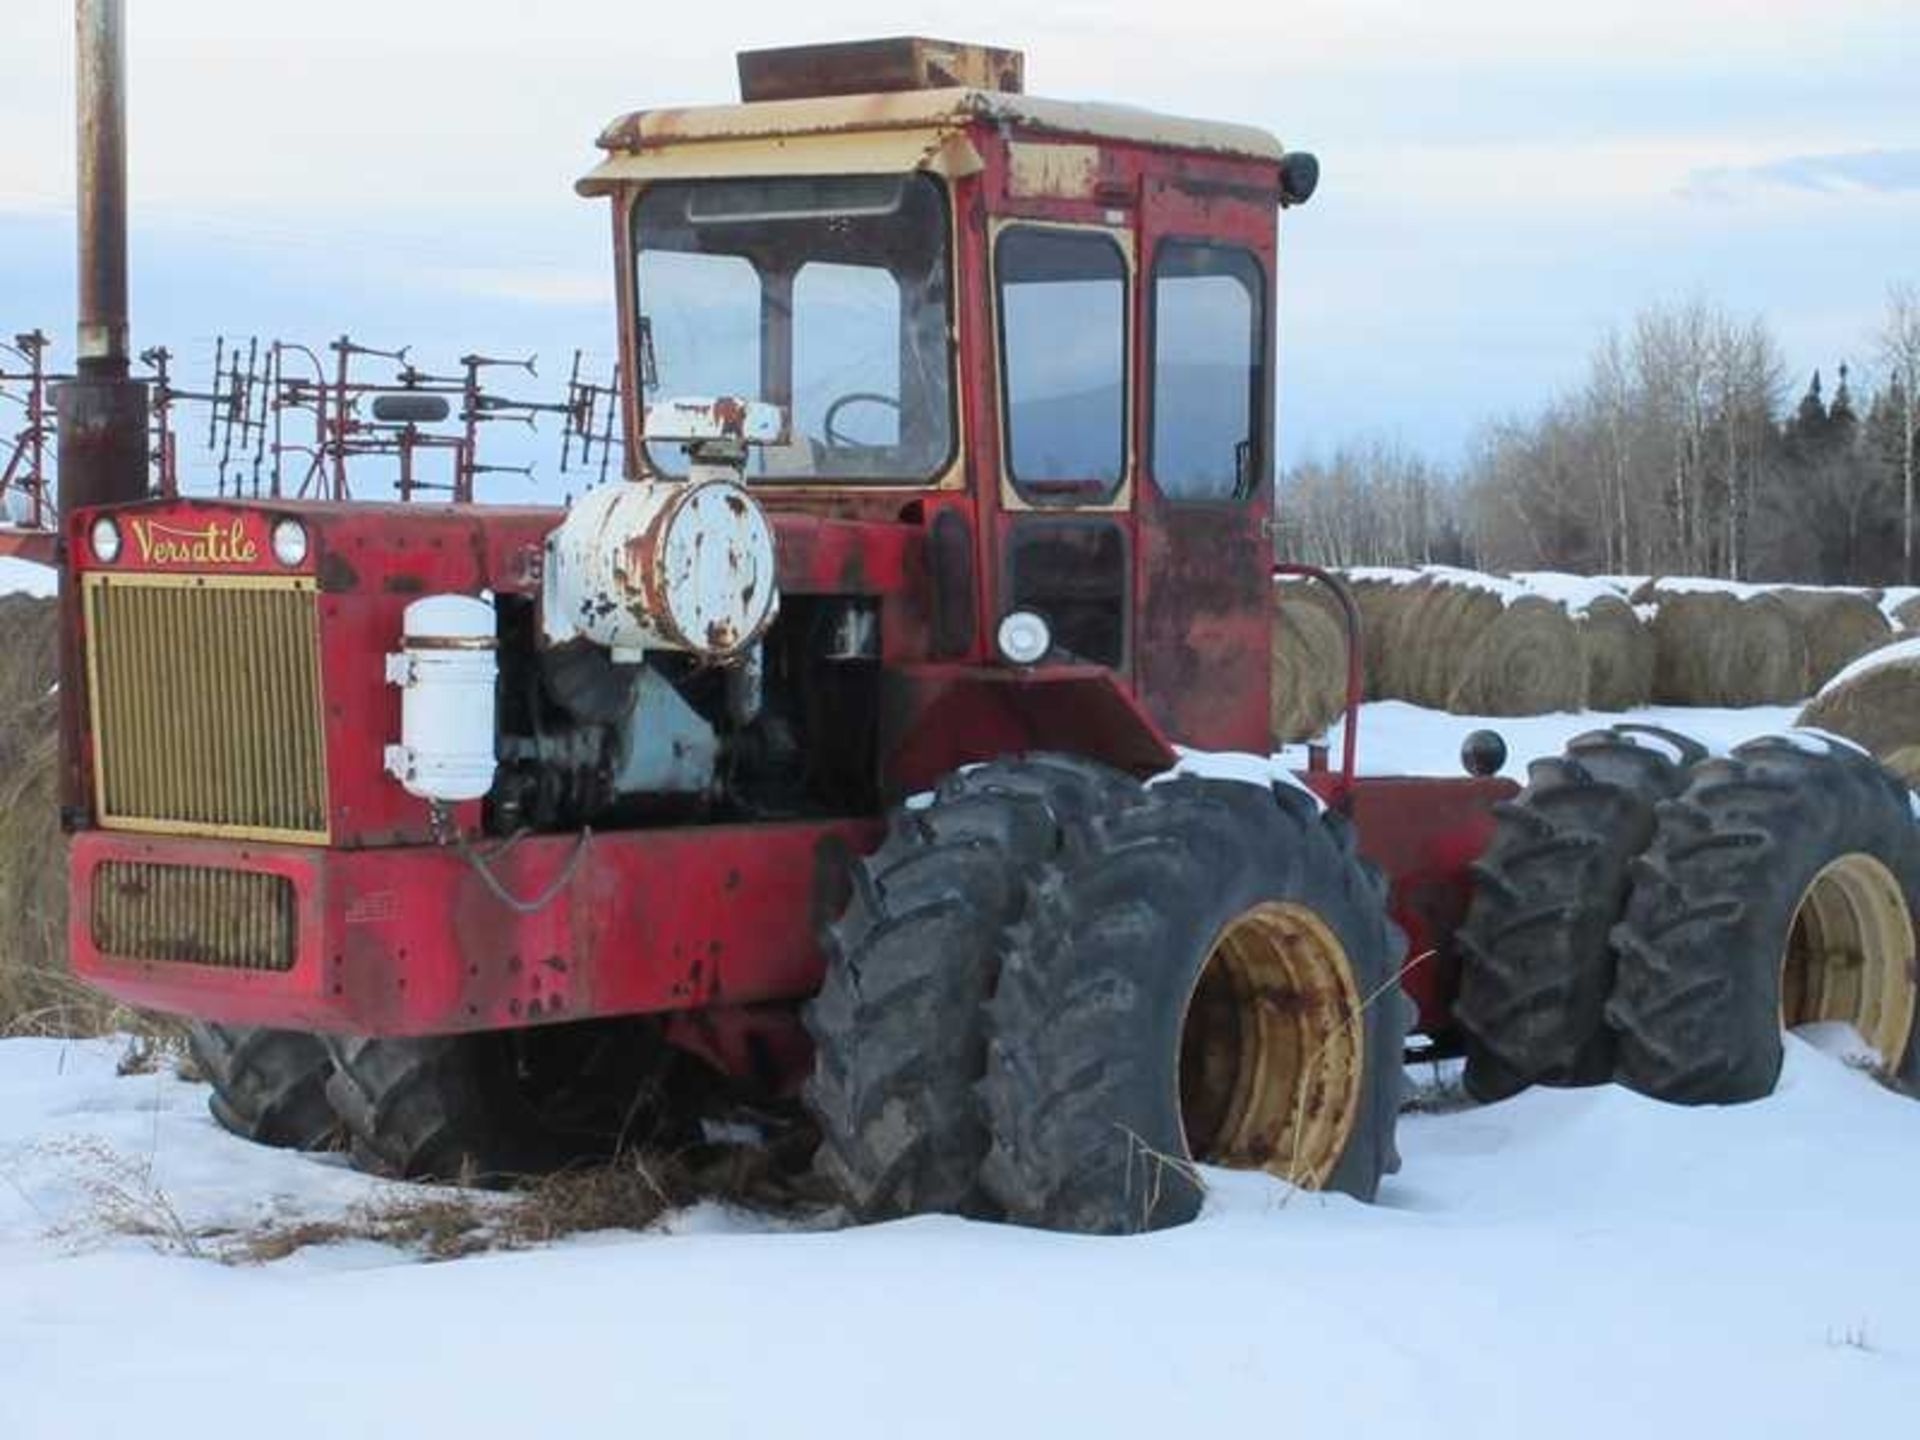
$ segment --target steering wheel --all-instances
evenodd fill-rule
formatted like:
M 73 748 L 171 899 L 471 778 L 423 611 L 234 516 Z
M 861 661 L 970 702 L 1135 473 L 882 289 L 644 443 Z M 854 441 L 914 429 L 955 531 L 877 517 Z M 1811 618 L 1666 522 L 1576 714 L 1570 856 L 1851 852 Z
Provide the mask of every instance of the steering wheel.
M 901 401 L 897 398 L 876 392 L 856 392 L 844 393 L 829 404 L 823 416 L 823 430 L 826 443 L 831 447 L 847 449 L 872 449 L 891 448 L 881 444 L 857 440 L 839 433 L 836 428 L 836 419 L 844 408 L 857 403 L 877 404 L 892 409 L 896 414 L 902 411 Z

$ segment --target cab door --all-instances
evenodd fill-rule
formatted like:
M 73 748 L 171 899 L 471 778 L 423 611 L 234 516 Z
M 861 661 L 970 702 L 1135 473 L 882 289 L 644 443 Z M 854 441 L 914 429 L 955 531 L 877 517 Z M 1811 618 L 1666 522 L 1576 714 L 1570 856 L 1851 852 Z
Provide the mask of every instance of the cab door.
M 1136 674 L 1143 701 L 1172 739 L 1199 748 L 1267 752 L 1271 746 L 1269 684 L 1272 613 L 1269 527 L 1273 487 L 1271 315 L 1276 203 L 1244 179 L 1212 178 L 1197 164 L 1143 184 L 1142 218 L 1140 408 L 1135 439 L 1141 458 L 1136 510 L 1138 625 Z
M 1128 522 L 1135 465 L 1135 240 L 1128 211 L 1095 211 L 1101 221 L 1008 217 L 995 225 L 992 240 L 992 267 L 998 344 L 1001 457 L 996 618 L 1014 610 L 1031 610 L 1048 621 L 1056 659 L 1103 665 L 1128 676 L 1133 663 L 1132 603 L 1134 560 Z

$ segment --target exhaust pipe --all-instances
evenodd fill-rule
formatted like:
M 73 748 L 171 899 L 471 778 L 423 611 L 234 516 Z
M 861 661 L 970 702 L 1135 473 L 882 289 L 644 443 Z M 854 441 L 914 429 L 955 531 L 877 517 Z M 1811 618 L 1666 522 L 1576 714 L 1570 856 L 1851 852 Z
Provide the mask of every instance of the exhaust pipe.
M 136 501 L 147 495 L 148 395 L 145 383 L 130 378 L 127 247 L 124 0 L 76 0 L 78 288 L 77 378 L 58 387 L 55 395 L 58 443 L 57 503 L 62 527 L 61 556 L 83 541 L 72 529 L 72 517 L 83 507 Z M 60 786 L 63 823 L 68 830 L 87 825 L 91 810 L 83 743 L 86 726 L 81 604 L 68 563 L 61 566 Z
M 86 506 L 143 499 L 147 489 L 147 386 L 130 378 L 128 279 L 124 0 L 76 0 L 78 290 L 77 379 L 60 387 L 57 397 L 59 433 L 58 507 L 64 516 Z

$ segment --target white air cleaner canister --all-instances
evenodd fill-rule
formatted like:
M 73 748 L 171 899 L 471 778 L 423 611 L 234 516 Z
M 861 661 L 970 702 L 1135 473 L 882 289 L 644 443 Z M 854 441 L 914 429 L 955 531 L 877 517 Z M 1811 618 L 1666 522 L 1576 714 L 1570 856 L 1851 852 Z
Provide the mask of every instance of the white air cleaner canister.
M 579 635 L 611 650 L 618 661 L 637 661 L 648 651 L 676 651 L 715 661 L 732 660 L 750 647 L 773 621 L 778 609 L 773 530 L 758 504 L 737 480 L 697 476 L 685 482 L 616 481 L 584 494 L 547 540 L 543 574 L 542 623 L 547 640 L 558 644 Z
M 409 604 L 404 612 L 402 650 L 386 657 L 386 681 L 402 689 L 401 743 L 385 747 L 385 767 L 413 796 L 452 803 L 482 798 L 492 787 L 496 765 L 495 687 L 497 674 L 497 639 L 494 609 L 490 601 L 469 596 L 445 594 L 424 597 Z

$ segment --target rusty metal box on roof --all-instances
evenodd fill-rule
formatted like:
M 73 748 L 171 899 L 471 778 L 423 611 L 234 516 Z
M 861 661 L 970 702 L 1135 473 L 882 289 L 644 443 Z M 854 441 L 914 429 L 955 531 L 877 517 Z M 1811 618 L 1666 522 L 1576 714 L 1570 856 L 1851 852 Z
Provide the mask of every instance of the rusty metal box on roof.
M 915 37 L 892 38 L 746 51 L 737 56 L 742 101 L 749 102 L 951 88 L 972 88 L 1009 93 L 1023 92 L 1024 58 L 1019 51 Z

